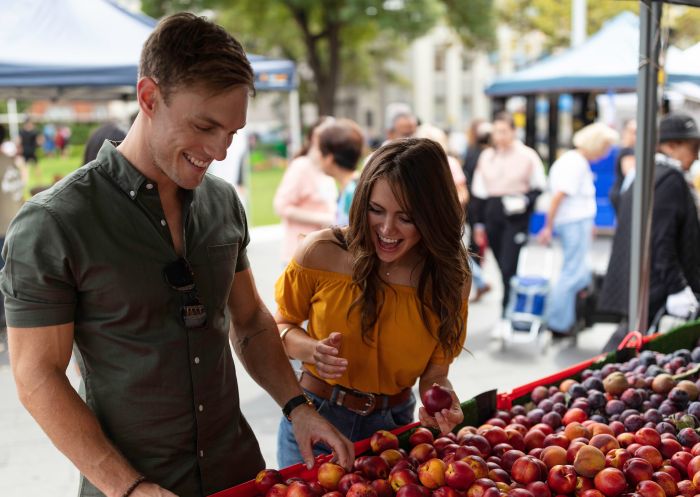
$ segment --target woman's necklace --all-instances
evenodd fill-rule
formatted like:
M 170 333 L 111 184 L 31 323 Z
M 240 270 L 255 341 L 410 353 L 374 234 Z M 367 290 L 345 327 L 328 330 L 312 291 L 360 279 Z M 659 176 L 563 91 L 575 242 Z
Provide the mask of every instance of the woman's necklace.
M 387 267 L 382 270 L 384 271 L 386 276 L 389 277 L 391 272 L 392 271 L 397 268 L 393 268 L 389 266 L 391 265 L 387 265 Z

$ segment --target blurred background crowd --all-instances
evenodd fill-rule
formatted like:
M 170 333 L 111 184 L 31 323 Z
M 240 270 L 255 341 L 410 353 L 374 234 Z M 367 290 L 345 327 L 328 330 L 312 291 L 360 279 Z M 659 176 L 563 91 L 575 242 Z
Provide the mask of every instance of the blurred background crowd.
M 259 93 L 251 103 L 247 126 L 236 135 L 224 161 L 212 164 L 209 171 L 234 185 L 245 203 L 251 227 L 281 224 L 284 232 L 279 255 L 280 271 L 301 235 L 325 226 L 346 224 L 357 177 L 369 155 L 385 141 L 406 136 L 428 137 L 440 143 L 448 154 L 456 188 L 465 210 L 465 240 L 471 250 L 473 277 L 472 302 L 477 303 L 488 292 L 501 292 L 501 313 L 504 320 L 523 307 L 511 283 L 523 264 L 521 251 L 539 241 L 544 247 L 553 243 L 563 251 L 562 267 L 538 268 L 548 291 L 565 299 L 548 299 L 550 328 L 555 337 L 569 335 L 603 312 L 594 302 L 602 290 L 607 264 L 595 271 L 583 263 L 595 248 L 592 239 L 605 240 L 609 249 L 618 228 L 623 197 L 633 184 L 637 105 L 635 92 L 639 35 L 639 1 L 602 2 L 539 0 L 471 0 L 464 2 L 449 0 L 348 1 L 319 2 L 164 0 L 121 0 L 110 7 L 150 28 L 152 19 L 185 8 L 214 18 L 242 40 L 254 64 L 260 57 L 293 62 L 295 73 L 259 71 Z M 128 93 L 103 95 L 94 88 L 74 95 L 0 92 L 0 123 L 4 126 L 2 154 L 10 159 L 2 177 L 0 238 L 20 204 L 91 159 L 104 139 L 121 140 L 137 109 Z M 700 9 L 678 5 L 664 5 L 660 115 L 682 115 L 696 123 L 700 115 L 700 73 L 691 62 L 700 59 Z M 56 21 L 86 15 L 102 1 L 87 4 L 71 0 L 54 13 Z M 696 153 L 681 170 L 696 199 L 700 175 Z M 586 75 L 577 76 L 578 88 L 559 81 L 584 66 L 602 74 L 597 84 L 589 83 Z M 604 72 L 622 59 L 629 65 L 631 76 L 624 83 Z M 498 283 L 481 275 L 489 253 L 500 277 Z M 540 75 L 554 70 L 559 87 Z M 529 305 L 528 312 L 543 314 Z

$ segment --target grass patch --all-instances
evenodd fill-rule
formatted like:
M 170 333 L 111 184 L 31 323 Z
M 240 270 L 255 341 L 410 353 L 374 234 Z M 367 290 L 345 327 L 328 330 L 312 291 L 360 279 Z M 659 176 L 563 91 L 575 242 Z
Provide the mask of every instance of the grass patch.
M 59 179 L 73 171 L 82 165 L 84 149 L 84 145 L 71 145 L 68 154 L 64 157 L 52 157 L 40 156 L 38 162 L 38 166 L 32 165 L 28 166 L 28 179 L 27 192 L 36 187 L 50 185 Z
M 251 226 L 262 226 L 274 224 L 278 224 L 280 219 L 273 210 L 273 201 L 274 195 L 284 173 L 284 169 L 276 167 L 271 169 L 252 171 L 250 179 L 251 194 L 249 198 L 250 222 Z
M 274 213 L 272 202 L 275 192 L 284 172 L 283 167 L 273 167 L 265 170 L 255 170 L 251 171 L 250 183 L 251 193 L 249 197 L 250 225 L 254 227 L 280 223 L 280 218 Z M 26 190 L 28 195 L 32 188 L 54 184 L 55 180 L 69 174 L 82 165 L 82 159 L 84 146 L 72 145 L 69 154 L 65 157 L 40 157 L 39 162 L 39 168 L 30 165 L 28 183 Z

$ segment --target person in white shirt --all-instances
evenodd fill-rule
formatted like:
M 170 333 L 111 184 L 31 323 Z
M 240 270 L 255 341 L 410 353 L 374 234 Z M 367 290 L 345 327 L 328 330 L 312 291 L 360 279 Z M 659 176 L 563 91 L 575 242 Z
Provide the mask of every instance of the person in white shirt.
M 615 130 L 602 123 L 593 123 L 579 130 L 573 137 L 574 149 L 565 152 L 551 167 L 549 175 L 549 187 L 552 197 L 545 224 L 538 236 L 540 242 L 547 245 L 551 242 L 553 230 L 560 237 L 563 253 L 563 264 L 559 278 L 549 293 L 547 304 L 547 323 L 555 338 L 561 337 L 571 333 L 576 322 L 575 307 L 577 293 L 588 286 L 591 281 L 591 272 L 585 260 L 592 241 L 594 220 L 596 213 L 595 188 L 590 163 L 598 160 L 607 155 L 611 146 L 617 142 L 619 135 Z

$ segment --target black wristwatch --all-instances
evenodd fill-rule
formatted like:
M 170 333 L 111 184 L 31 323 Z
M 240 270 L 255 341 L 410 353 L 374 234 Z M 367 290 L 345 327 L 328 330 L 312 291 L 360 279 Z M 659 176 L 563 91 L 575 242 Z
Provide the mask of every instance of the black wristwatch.
M 299 406 L 304 404 L 308 405 L 313 408 L 314 406 L 313 402 L 306 394 L 302 394 L 292 398 L 286 403 L 282 409 L 284 416 L 291 422 L 291 414 L 293 410 Z

